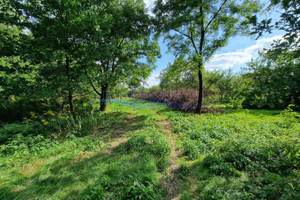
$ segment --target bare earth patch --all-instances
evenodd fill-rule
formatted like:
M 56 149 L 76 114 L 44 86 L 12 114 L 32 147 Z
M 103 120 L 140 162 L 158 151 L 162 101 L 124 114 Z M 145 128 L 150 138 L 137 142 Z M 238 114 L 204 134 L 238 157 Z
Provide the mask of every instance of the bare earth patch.
M 171 151 L 169 159 L 169 167 L 167 173 L 169 176 L 164 179 L 163 183 L 166 187 L 168 191 L 168 194 L 166 198 L 170 200 L 178 200 L 180 197 L 178 193 L 179 189 L 177 184 L 179 180 L 178 175 L 178 171 L 180 166 L 176 161 L 180 155 L 179 151 L 176 147 L 176 143 L 172 135 L 172 129 L 170 123 L 166 120 L 164 119 L 157 124 L 161 127 L 162 127 L 163 132 L 167 137 L 170 142 Z
M 38 171 L 43 164 L 44 162 L 44 160 L 36 160 L 36 161 L 27 165 L 21 170 L 20 169 L 19 173 L 25 176 L 29 176 L 35 174 L 37 171 L 38 173 Z

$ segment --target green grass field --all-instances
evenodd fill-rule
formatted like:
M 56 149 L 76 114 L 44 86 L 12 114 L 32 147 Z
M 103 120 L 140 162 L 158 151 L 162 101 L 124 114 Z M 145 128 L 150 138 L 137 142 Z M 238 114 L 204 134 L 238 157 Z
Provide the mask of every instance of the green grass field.
M 272 200 L 276 199 L 287 200 L 295 200 L 300 198 L 300 122 L 293 114 L 286 112 L 258 110 L 227 110 L 223 113 L 215 115 L 209 114 L 198 115 L 176 111 L 159 104 L 133 100 L 124 100 L 111 103 L 107 112 L 103 113 L 96 112 L 75 122 L 73 129 L 68 128 L 64 135 L 49 131 L 45 134 L 17 134 L 12 137 L 5 135 L 6 144 L 0 146 L 0 199 L 22 199 L 26 200 L 45 199 L 89 199 L 93 200 L 102 199 L 108 200 L 125 199 L 180 199 L 184 200 L 193 199 L 206 200 L 211 199 L 250 200 L 260 199 Z M 16 130 L 17 124 L 1 128 L 9 132 L 10 128 Z M 72 122 L 67 126 L 72 127 Z

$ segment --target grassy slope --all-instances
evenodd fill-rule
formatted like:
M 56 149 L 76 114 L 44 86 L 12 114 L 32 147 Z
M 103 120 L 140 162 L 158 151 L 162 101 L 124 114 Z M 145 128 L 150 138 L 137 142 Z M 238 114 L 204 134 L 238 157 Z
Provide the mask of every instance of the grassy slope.
M 200 116 L 174 111 L 158 104 L 133 101 L 115 102 L 106 114 L 99 115 L 97 122 L 90 136 L 82 137 L 69 136 L 66 140 L 58 142 L 46 141 L 32 145 L 39 148 L 35 151 L 19 148 L 12 154 L 0 156 L 0 199 L 174 199 L 295 199 L 299 193 L 299 144 L 300 123 L 280 115 L 275 111 L 233 111 L 217 116 L 207 114 Z

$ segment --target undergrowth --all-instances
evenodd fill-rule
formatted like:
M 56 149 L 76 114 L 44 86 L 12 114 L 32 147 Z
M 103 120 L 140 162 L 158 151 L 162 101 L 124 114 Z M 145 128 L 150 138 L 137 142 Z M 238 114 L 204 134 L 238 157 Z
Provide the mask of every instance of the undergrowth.
M 283 111 L 245 110 L 232 110 L 214 115 L 210 114 L 197 115 L 175 111 L 160 104 L 152 103 L 136 100 L 121 102 L 114 102 L 105 113 L 94 112 L 88 113 L 83 113 L 75 118 L 69 115 L 62 116 L 57 113 L 49 111 L 43 116 L 31 113 L 29 117 L 21 123 L 6 124 L 0 130 L 0 199 L 80 199 L 84 200 L 111 199 L 167 199 L 167 188 L 161 181 L 167 173 L 171 151 L 170 144 L 166 136 L 162 134 L 162 128 L 158 123 L 163 119 L 168 119 L 171 124 L 171 131 L 181 153 L 177 161 L 180 166 L 176 174 L 176 182 L 172 183 L 178 188 L 175 192 L 182 200 L 197 199 L 209 200 L 213 199 L 270 200 L 289 200 L 300 199 L 300 169 L 300 124 L 298 114 L 290 110 Z M 108 150 L 113 142 L 118 142 L 115 148 Z
M 1 141 L 0 156 L 0 199 L 105 199 L 162 199 L 166 192 L 159 180 L 163 171 L 168 167 L 168 159 L 170 152 L 169 143 L 164 136 L 159 133 L 156 123 L 157 119 L 150 110 L 141 109 L 115 105 L 110 105 L 109 111 L 102 113 L 95 112 L 90 115 L 86 114 L 81 115 L 76 118 L 68 117 L 52 120 L 57 114 L 53 113 L 50 120 L 46 118 L 42 119 L 50 123 L 40 123 L 36 120 L 20 124 L 7 124 L 1 130 L 3 136 Z M 128 142 L 119 145 L 110 152 L 106 151 L 111 143 L 122 138 L 129 138 Z
M 180 173 L 185 179 L 180 183 L 185 190 L 190 191 L 188 196 L 183 190 L 182 199 L 264 199 L 272 200 L 274 199 L 291 200 L 300 198 L 299 170 L 300 162 L 300 120 L 294 117 L 296 113 L 291 113 L 287 111 L 280 113 L 276 111 L 244 110 L 228 111 L 224 114 L 214 115 L 209 114 L 200 116 L 169 110 L 171 109 L 162 109 L 160 112 L 168 117 L 172 123 L 174 128 L 174 132 L 180 136 L 182 153 L 185 158 Z

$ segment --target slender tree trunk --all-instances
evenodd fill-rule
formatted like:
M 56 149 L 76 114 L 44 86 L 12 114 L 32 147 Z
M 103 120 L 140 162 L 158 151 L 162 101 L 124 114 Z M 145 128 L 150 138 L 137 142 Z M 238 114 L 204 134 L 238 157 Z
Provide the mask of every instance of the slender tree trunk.
M 203 56 L 203 49 L 205 38 L 205 32 L 204 17 L 203 6 L 201 6 L 200 9 L 200 13 L 202 17 L 201 22 L 201 36 L 200 41 L 198 54 L 195 46 L 196 53 L 200 56 L 201 60 L 202 61 L 198 62 L 198 79 L 199 79 L 198 104 L 196 110 L 196 114 L 201 114 L 202 109 L 203 97 L 203 75 L 202 70 L 204 69 Z M 202 2 L 202 0 L 201 0 L 201 4 Z
M 106 107 L 107 103 L 106 105 L 107 99 L 107 91 L 108 85 L 106 84 L 104 85 L 102 85 L 101 88 L 100 103 L 100 111 L 105 111 L 106 109 Z
M 73 96 L 71 91 L 69 89 L 69 95 L 68 96 L 70 108 L 70 112 L 73 112 L 74 111 L 73 100 Z
M 199 70 L 198 68 L 198 72 L 199 86 L 198 102 L 197 106 L 196 111 L 197 114 L 201 114 L 203 99 L 203 81 L 202 66 L 204 64 L 200 63 L 198 65 Z
M 68 85 L 68 100 L 70 108 L 70 112 L 73 112 L 74 111 L 73 100 L 73 95 L 71 87 L 71 82 L 70 67 L 70 61 L 68 56 L 66 56 L 66 69 Z

